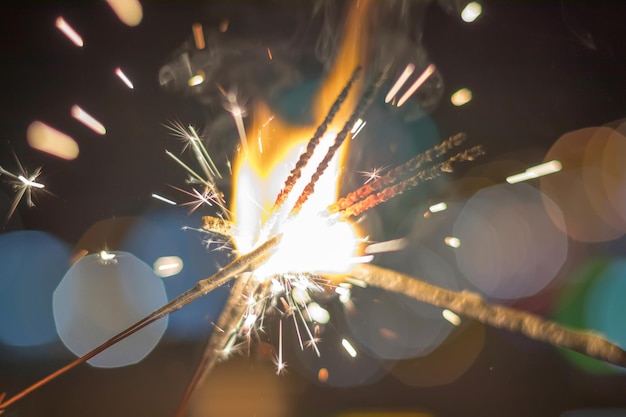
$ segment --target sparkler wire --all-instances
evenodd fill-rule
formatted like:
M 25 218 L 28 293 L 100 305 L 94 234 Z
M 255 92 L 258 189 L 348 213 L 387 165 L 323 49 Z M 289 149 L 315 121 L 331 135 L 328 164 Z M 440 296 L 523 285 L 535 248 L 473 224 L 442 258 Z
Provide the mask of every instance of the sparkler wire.
M 374 82 L 370 84 L 358 103 L 349 120 L 345 123 L 343 128 L 337 135 L 333 144 L 328 150 L 325 156 L 319 164 L 310 181 L 304 189 L 297 201 L 291 213 L 292 215 L 297 213 L 301 208 L 303 204 L 307 201 L 308 197 L 314 193 L 316 183 L 323 174 L 337 151 L 343 143 L 347 137 L 357 120 L 362 117 L 366 110 L 371 105 L 377 94 L 380 88 L 386 80 L 387 76 L 387 71 L 383 71 Z
M 352 86 L 360 74 L 362 69 L 359 65 L 354 71 L 348 82 L 329 110 L 324 120 L 318 127 L 312 138 L 308 141 L 306 151 L 301 154 L 295 166 L 290 173 L 282 189 L 278 195 L 274 204 L 274 213 L 282 205 L 290 193 L 298 179 L 301 177 L 302 171 L 313 155 L 315 150 L 319 144 L 329 125 L 333 120 L 347 96 Z
M 498 305 L 490 305 L 478 294 L 467 291 L 457 292 L 448 290 L 400 273 L 369 264 L 361 264 L 354 267 L 350 275 L 365 282 L 369 285 L 408 296 L 414 299 L 447 309 L 490 326 L 507 330 L 511 332 L 520 333 L 534 340 L 546 342 L 554 346 L 571 350 L 622 367 L 626 367 L 626 351 L 599 336 L 590 333 L 568 329 L 554 322 L 529 313 Z
M 165 305 L 82 356 L 54 372 L 5 401 L 0 403 L 0 414 L 9 406 L 30 393 L 80 364 L 87 361 L 108 348 L 150 324 L 162 318 L 229 281 L 234 277 L 259 266 L 270 256 L 272 251 L 280 241 L 282 235 L 276 235 L 252 251 L 235 259 L 229 264 L 208 278 L 198 281 L 196 285 Z M 4 397 L 3 393 L 0 397 Z

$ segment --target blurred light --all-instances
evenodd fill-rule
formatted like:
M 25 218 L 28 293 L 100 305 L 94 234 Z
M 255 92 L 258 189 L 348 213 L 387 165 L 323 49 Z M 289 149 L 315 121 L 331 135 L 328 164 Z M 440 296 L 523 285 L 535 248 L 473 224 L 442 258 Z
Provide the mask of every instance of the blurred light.
M 415 68 L 414 64 L 410 63 L 407 65 L 402 73 L 389 91 L 385 99 L 385 103 L 391 102 L 400 89 L 404 84 L 412 73 L 413 73 Z
M 430 206 L 429 208 L 430 212 L 434 213 L 444 211 L 447 209 L 447 205 L 445 202 L 441 202 Z
M 433 64 L 427 65 L 427 67 L 411 86 L 404 94 L 399 100 L 396 107 L 401 107 L 417 90 L 435 71 L 437 67 Z
M 451 97 L 451 103 L 456 106 L 461 106 L 465 104 L 466 104 L 472 100 L 472 91 L 467 88 L 462 88 L 455 92 Z
M 150 267 L 128 252 L 111 252 L 106 255 L 109 259 L 114 256 L 116 262 L 102 262 L 101 255 L 86 255 L 71 267 L 55 291 L 53 297 L 53 308 L 57 331 L 63 342 L 74 354 L 81 356 L 162 306 L 168 301 L 162 281 L 157 278 Z M 140 331 L 126 338 L 88 361 L 91 365 L 99 367 L 117 367 L 139 362 L 156 346 L 167 326 L 167 318 L 163 318 Z
M 506 178 L 506 180 L 509 184 L 513 184 L 546 175 L 558 172 L 562 169 L 562 165 L 558 160 L 554 160 L 539 165 L 528 168 L 525 172 L 513 175 Z
M 342 345 L 346 351 L 352 358 L 356 358 L 357 356 L 357 351 L 347 339 L 343 338 L 341 342 L 343 344 Z
M 442 312 L 443 317 L 449 322 L 455 326 L 459 326 L 461 323 L 461 318 L 455 313 L 445 308 Z
M 327 324 L 330 319 L 330 313 L 325 309 L 318 304 L 314 302 L 308 305 L 306 310 L 308 313 L 310 319 L 320 324 Z
M 189 86 L 194 87 L 192 86 L 197 86 L 203 83 L 205 79 L 204 74 L 201 70 L 199 73 L 189 78 L 188 83 Z
M 45 188 L 45 185 L 34 181 L 32 181 L 26 178 L 22 175 L 18 175 L 18 179 L 24 184 L 29 187 L 39 188 L 40 189 Z
M 107 252 L 106 250 L 102 250 L 99 252 L 99 256 L 101 260 L 105 262 L 112 261 L 116 256 L 115 254 L 111 252 Z
M 488 296 L 504 299 L 513 299 L 535 295 L 552 281 L 566 260 L 568 249 L 568 239 L 552 221 L 563 223 L 563 217 L 555 203 L 536 189 L 526 184 L 519 184 L 514 187 L 504 183 L 482 189 L 469 199 L 455 221 L 452 232 L 463 243 L 454 253 L 459 268 L 465 277 Z M 548 216 L 545 207 L 554 212 L 554 220 Z
M 29 126 L 26 134 L 28 143 L 32 148 L 66 160 L 73 160 L 78 156 L 79 152 L 78 145 L 74 139 L 67 135 L 39 121 L 34 121 Z
M 97 120 L 77 105 L 73 105 L 71 108 L 71 114 L 74 118 L 82 123 L 91 129 L 96 133 L 102 135 L 106 134 L 106 128 Z
M 273 58 L 270 48 L 267 48 L 267 53 L 270 60 L 274 59 Z
M 46 233 L 38 231 L 17 231 L 0 233 L 0 344 L 15 346 L 34 346 L 47 344 L 58 341 L 52 315 L 52 296 L 54 289 L 66 272 L 71 253 L 65 243 Z
M 206 46 L 202 24 L 198 23 L 192 24 L 192 28 L 194 40 L 195 45 L 198 50 L 203 50 Z
M 352 138 L 356 137 L 358 134 L 363 128 L 367 122 L 363 121 L 360 117 L 355 123 L 350 133 L 352 134 Z
M 461 246 L 461 242 L 459 238 L 453 237 L 446 237 L 444 240 L 445 244 L 453 248 L 458 248 Z
M 482 7 L 480 3 L 476 2 L 469 2 L 464 8 L 461 12 L 461 16 L 462 20 L 468 23 L 474 22 L 482 13 Z
M 220 23 L 219 27 L 219 31 L 223 33 L 227 31 L 229 26 L 229 19 L 223 19 Z
M 151 196 L 156 199 L 171 205 L 176 205 L 177 203 L 169 199 L 159 195 L 153 192 Z
M 138 0 L 106 0 L 109 5 L 122 23 L 132 27 L 137 26 L 142 21 L 143 15 L 142 6 Z
M 78 47 L 83 47 L 84 43 L 80 35 L 65 21 L 63 17 L 58 17 L 56 20 L 56 27 L 71 41 Z
M 133 84 L 120 68 L 116 68 L 115 73 L 127 86 L 128 88 L 133 89 L 134 89 L 134 85 Z
M 383 242 L 375 243 L 368 245 L 365 249 L 365 253 L 370 254 L 396 251 L 401 250 L 407 246 L 408 240 L 405 238 L 396 239 Z
M 160 257 L 154 262 L 153 268 L 156 274 L 162 278 L 173 276 L 178 274 L 182 271 L 183 267 L 183 263 L 182 259 L 177 256 L 166 256 L 164 257 Z
M 329 374 L 327 369 L 325 368 L 320 368 L 318 372 L 318 381 L 322 383 L 326 383 L 328 380 L 328 378 Z

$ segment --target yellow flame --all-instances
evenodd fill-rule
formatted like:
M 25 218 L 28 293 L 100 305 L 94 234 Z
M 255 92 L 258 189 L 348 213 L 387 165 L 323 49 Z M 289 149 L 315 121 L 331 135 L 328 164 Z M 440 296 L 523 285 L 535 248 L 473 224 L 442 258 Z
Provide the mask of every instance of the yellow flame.
M 343 41 L 336 54 L 333 68 L 324 81 L 314 101 L 313 125 L 306 127 L 288 126 L 276 118 L 264 104 L 256 105 L 252 129 L 248 131 L 248 148 L 237 155 L 233 165 L 233 177 L 234 191 L 232 208 L 237 226 L 235 241 L 240 252 L 249 251 L 273 233 L 279 232 L 284 235 L 280 245 L 273 257 L 256 273 L 262 278 L 275 274 L 291 272 L 341 272 L 349 268 L 357 246 L 356 234 L 351 224 L 333 221 L 319 215 L 337 199 L 342 162 L 347 152 L 347 141 L 333 159 L 324 174 L 316 184 L 315 191 L 295 217 L 287 217 L 290 211 L 328 149 L 334 142 L 336 133 L 341 130 L 353 111 L 359 95 L 354 91 L 350 94 L 324 136 L 311 159 L 279 213 L 271 213 L 273 204 L 291 170 L 306 147 L 309 140 L 346 84 L 355 68 L 363 64 L 364 50 L 367 40 L 367 15 L 372 0 L 361 0 L 354 3 L 349 12 L 345 22 Z M 268 224 L 268 218 L 278 225 Z M 355 90 L 360 89 L 360 84 L 356 83 Z

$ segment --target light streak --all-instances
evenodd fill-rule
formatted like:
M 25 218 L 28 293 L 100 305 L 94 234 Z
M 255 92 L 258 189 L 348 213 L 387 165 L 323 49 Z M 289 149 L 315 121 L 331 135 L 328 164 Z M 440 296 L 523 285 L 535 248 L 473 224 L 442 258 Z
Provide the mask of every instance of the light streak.
M 32 187 L 41 189 L 45 187 L 44 184 L 42 184 L 26 178 L 22 175 L 18 175 L 18 179 L 26 186 L 28 187 Z
M 63 17 L 58 17 L 56 20 L 56 27 L 74 44 L 79 47 L 83 47 L 84 43 L 82 37 L 65 21 Z
M 365 249 L 365 253 L 370 254 L 397 251 L 404 249 L 408 245 L 408 240 L 405 238 L 398 238 L 400 239 L 387 240 L 389 241 L 375 243 L 368 245 Z
M 435 72 L 436 68 L 434 64 L 427 65 L 427 67 L 411 86 L 404 94 L 399 100 L 396 107 L 401 107 L 417 90 L 431 75 Z
M 28 143 L 32 148 L 66 160 L 73 160 L 79 155 L 79 148 L 77 142 L 70 136 L 53 128 L 42 122 L 38 121 L 34 121 L 29 126 L 26 133 Z
M 342 345 L 346 351 L 352 358 L 356 358 L 358 354 L 356 350 L 353 346 L 347 339 L 343 338 L 341 342 L 343 344 Z
M 279 320 L 279 333 L 278 352 L 278 356 L 276 366 L 277 364 L 277 372 L 275 373 L 279 374 L 283 371 L 285 367 L 285 363 L 283 361 L 283 331 L 282 320 Z
M 267 53 L 270 60 L 274 59 L 273 58 L 270 48 L 267 48 Z
M 470 2 L 465 6 L 461 12 L 461 19 L 468 23 L 472 23 L 481 15 L 482 11 L 482 7 L 480 3 L 476 2 Z
M 122 68 L 118 67 L 115 69 L 115 73 L 129 89 L 134 89 L 134 85 L 121 69 Z
M 351 129 L 352 139 L 353 139 L 356 137 L 365 126 L 368 123 L 359 118 L 355 124 L 352 130 Z
M 106 135 L 106 128 L 96 119 L 84 110 L 78 105 L 73 105 L 71 108 L 71 114 L 75 119 L 79 121 L 92 130 L 96 133 L 102 135 Z
M 143 11 L 139 0 L 106 0 L 109 5 L 120 20 L 122 22 L 128 26 L 134 27 L 138 25 L 141 21 L 143 17 Z
M 461 323 L 461 318 L 455 313 L 448 309 L 444 309 L 442 312 L 442 316 L 449 322 L 455 326 L 459 326 Z
M 385 103 L 391 102 L 400 89 L 406 82 L 410 76 L 414 71 L 415 65 L 411 63 L 407 64 L 407 65 L 402 73 L 389 91 L 385 99 Z
M 192 24 L 192 28 L 194 40 L 195 45 L 198 50 L 202 50 L 205 49 L 206 45 L 205 40 L 202 24 L 198 23 Z
M 472 92 L 470 89 L 466 88 L 462 88 L 455 92 L 451 97 L 451 102 L 453 105 L 458 107 L 466 104 L 472 100 Z
M 152 193 L 151 196 L 156 199 L 171 205 L 177 205 L 177 203 L 169 199 L 155 193 Z
M 555 160 L 547 162 L 529 168 L 524 172 L 507 177 L 506 180 L 509 184 L 513 184 L 536 178 L 554 173 L 561 171 L 562 167 L 561 161 Z
M 182 271 L 183 267 L 183 261 L 177 256 L 163 256 L 165 257 L 160 257 L 153 263 L 153 268 L 155 272 L 159 277 L 164 278 L 176 275 Z
M 459 238 L 453 237 L 446 237 L 444 240 L 445 244 L 453 248 L 458 248 L 461 246 L 461 242 Z
M 203 83 L 205 79 L 204 74 L 201 70 L 197 74 L 190 77 L 188 81 L 188 85 L 191 87 L 197 86 Z
M 444 211 L 447 209 L 447 205 L 445 202 L 441 202 L 430 206 L 429 209 L 430 212 L 435 213 Z
M 219 27 L 219 31 L 223 33 L 227 31 L 229 26 L 229 19 L 223 19 L 220 23 Z
M 243 120 L 244 111 L 238 102 L 235 94 L 231 92 L 225 92 L 222 88 L 218 86 L 218 87 L 225 98 L 226 98 L 227 102 L 225 106 L 226 110 L 231 114 L 234 120 L 244 155 L 248 153 L 247 138 L 244 125 Z

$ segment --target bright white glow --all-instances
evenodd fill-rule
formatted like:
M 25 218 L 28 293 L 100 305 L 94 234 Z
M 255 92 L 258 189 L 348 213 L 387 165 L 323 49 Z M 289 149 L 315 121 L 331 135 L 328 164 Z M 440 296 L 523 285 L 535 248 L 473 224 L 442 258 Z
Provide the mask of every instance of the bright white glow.
M 472 100 L 472 91 L 467 88 L 462 88 L 455 92 L 451 97 L 451 103 L 456 106 L 461 106 L 466 104 L 470 101 Z
M 64 19 L 63 17 L 58 17 L 56 20 L 56 27 L 71 41 L 78 47 L 83 47 L 84 45 L 83 39 L 81 37 Z
M 313 302 L 308 305 L 306 310 L 311 320 L 321 324 L 325 324 L 329 322 L 330 318 L 330 314 L 327 310 L 322 307 L 317 303 Z
M 430 64 L 399 100 L 396 107 L 401 107 L 417 90 L 431 75 L 435 72 L 436 68 L 434 64 Z
M 469 2 L 464 8 L 461 12 L 461 19 L 466 22 L 469 23 L 473 22 L 481 15 L 482 11 L 482 7 L 480 3 L 476 2 Z
M 155 193 L 154 192 L 151 196 L 156 199 L 162 201 L 171 205 L 176 205 L 177 203 L 169 199 L 159 195 Z
M 102 135 L 106 134 L 106 128 L 97 120 L 92 116 L 77 105 L 73 105 L 71 109 L 71 114 L 74 118 L 82 123 L 91 129 L 98 134 Z
M 188 85 L 193 87 L 199 85 L 203 83 L 205 79 L 203 74 L 201 73 L 199 73 L 189 78 L 188 83 Z
M 109 5 L 122 23 L 132 27 L 139 25 L 143 17 L 142 7 L 139 0 L 106 0 Z
M 507 177 L 506 180 L 509 184 L 513 184 L 521 182 L 554 173 L 561 171 L 562 165 L 559 160 L 554 160 L 535 166 L 529 168 L 524 172 Z
M 195 45 L 197 49 L 202 50 L 206 47 L 205 39 L 203 31 L 203 27 L 201 23 L 196 23 L 192 25 L 192 28 L 194 40 Z
M 445 308 L 442 312 L 443 317 L 449 322 L 455 326 L 459 326 L 461 323 L 461 318 L 455 313 Z
M 344 348 L 351 357 L 354 358 L 357 356 L 357 352 L 356 350 L 348 340 L 344 338 L 341 343 Z
M 391 102 L 400 89 L 405 83 L 409 77 L 414 71 L 415 67 L 413 63 L 409 63 L 404 70 L 392 87 L 389 91 L 385 99 L 385 103 Z
M 459 248 L 461 245 L 461 240 L 455 237 L 446 237 L 444 240 L 445 244 L 453 248 Z
M 360 117 L 355 123 L 350 133 L 353 134 L 359 129 L 364 122 L 363 121 Z
M 134 85 L 133 84 L 130 80 L 119 67 L 117 69 L 116 67 L 115 73 L 125 84 L 128 88 L 133 89 L 134 89 Z
M 41 189 L 45 187 L 44 184 L 43 184 L 33 181 L 30 180 L 21 175 L 18 175 L 18 179 L 27 186 Z
M 28 144 L 33 148 L 66 160 L 73 160 L 79 155 L 79 147 L 75 140 L 71 137 L 39 121 L 35 121 L 30 124 L 26 133 Z
M 164 278 L 176 275 L 182 271 L 183 267 L 183 263 L 182 259 L 176 256 L 166 256 L 164 257 L 159 257 L 154 263 L 153 268 L 156 275 L 160 277 Z
M 105 250 L 101 250 L 99 254 L 101 260 L 105 261 L 109 261 L 113 260 L 116 256 L 114 253 L 110 253 Z
M 444 202 L 440 202 L 429 207 L 429 211 L 433 213 L 445 211 L 447 208 L 447 204 Z
M 365 253 L 370 254 L 387 252 L 396 251 L 403 249 L 408 243 L 407 239 L 403 238 L 391 240 L 388 241 L 375 243 L 368 245 L 365 249 Z

